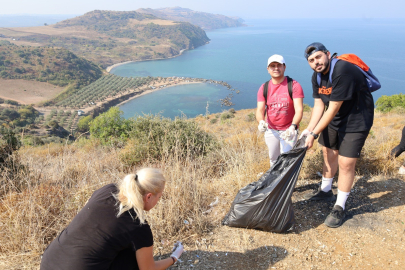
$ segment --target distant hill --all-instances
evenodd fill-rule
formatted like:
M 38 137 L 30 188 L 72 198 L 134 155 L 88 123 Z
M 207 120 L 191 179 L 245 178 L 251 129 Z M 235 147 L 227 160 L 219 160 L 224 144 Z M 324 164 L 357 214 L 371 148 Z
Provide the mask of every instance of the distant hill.
M 59 86 L 66 86 L 70 84 L 76 87 L 85 86 L 96 80 L 102 76 L 102 70 L 98 66 L 91 62 L 78 56 L 64 48 L 39 47 L 23 46 L 18 46 L 4 40 L 0 42 L 0 78 L 7 79 L 16 79 L 33 80 L 43 82 L 47 82 Z
M 17 44 L 63 47 L 82 57 L 99 64 L 104 67 L 121 62 L 165 58 L 176 56 L 183 50 L 192 49 L 207 43 L 209 39 L 204 31 L 199 27 L 187 22 L 176 22 L 159 18 L 153 15 L 130 11 L 104 11 L 96 10 L 85 14 L 50 26 L 19 28 L 0 28 L 0 40 L 7 40 Z
M 196 11 L 190 9 L 178 7 L 173 7 L 169 8 L 160 8 L 156 9 L 146 8 L 142 8 L 135 11 L 145 14 L 151 14 L 157 17 L 171 20 L 176 21 L 181 21 L 188 22 L 201 27 L 206 30 L 210 30 L 214 29 L 232 27 L 237 27 L 244 26 L 243 19 L 239 18 L 229 17 L 222 15 Z

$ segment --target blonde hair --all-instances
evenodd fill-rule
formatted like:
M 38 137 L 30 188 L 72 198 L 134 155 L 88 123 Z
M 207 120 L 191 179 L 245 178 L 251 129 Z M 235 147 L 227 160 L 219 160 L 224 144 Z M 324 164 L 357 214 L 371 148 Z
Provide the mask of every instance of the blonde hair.
M 149 168 L 145 168 L 138 171 L 137 174 L 130 174 L 124 177 L 118 187 L 118 192 L 116 196 L 119 202 L 119 211 L 117 217 L 121 215 L 125 212 L 133 209 L 139 219 L 141 224 L 145 223 L 145 217 L 143 196 L 146 194 L 151 193 L 155 195 L 163 191 L 166 180 L 162 173 L 159 169 Z

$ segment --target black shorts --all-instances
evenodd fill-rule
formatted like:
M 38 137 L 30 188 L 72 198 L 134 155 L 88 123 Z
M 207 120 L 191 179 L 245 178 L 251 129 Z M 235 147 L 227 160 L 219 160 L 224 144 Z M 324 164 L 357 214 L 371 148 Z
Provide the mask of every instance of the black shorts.
M 321 133 L 318 143 L 328 148 L 339 151 L 339 155 L 346 157 L 355 158 L 359 158 L 362 148 L 369 133 L 369 131 L 365 131 L 352 133 L 339 132 L 333 129 L 328 126 L 328 127 L 324 129 Z

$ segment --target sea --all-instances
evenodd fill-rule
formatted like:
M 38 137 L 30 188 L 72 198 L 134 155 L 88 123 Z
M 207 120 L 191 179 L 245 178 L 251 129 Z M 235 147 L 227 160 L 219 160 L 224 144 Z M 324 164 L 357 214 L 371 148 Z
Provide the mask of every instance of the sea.
M 165 117 L 173 118 L 177 116 L 194 117 L 201 114 L 216 113 L 233 108 L 237 110 L 255 108 L 257 103 L 257 92 L 261 84 L 270 79 L 266 68 L 268 57 L 274 54 L 282 54 L 286 62 L 286 74 L 299 82 L 303 86 L 305 97 L 303 102 L 313 107 L 311 80 L 312 71 L 303 55 L 305 47 L 315 41 L 322 42 L 331 53 L 353 53 L 358 55 L 371 69 L 381 82 L 383 88 L 373 93 L 374 101 L 383 95 L 392 95 L 404 92 L 405 78 L 405 19 L 270 19 L 268 20 L 249 20 L 245 22 L 246 27 L 229 28 L 207 31 L 207 35 L 211 40 L 208 44 L 185 52 L 180 56 L 169 59 L 127 63 L 112 69 L 111 73 L 125 77 L 148 76 L 204 78 L 228 82 L 234 89 L 239 90 L 239 94 L 220 85 L 212 84 L 194 84 L 169 87 L 140 97 L 127 102 L 120 107 L 126 118 L 144 114 L 159 114 Z M 222 106 L 219 100 L 232 94 L 232 107 Z
M 315 41 L 322 42 L 332 53 L 337 52 L 338 54 L 355 53 L 369 65 L 382 84 L 382 88 L 373 93 L 374 101 L 383 95 L 392 95 L 404 92 L 405 78 L 405 19 L 377 19 L 373 18 L 353 19 L 322 19 L 285 19 L 245 20 L 246 27 L 225 28 L 206 32 L 211 41 L 207 44 L 192 50 L 184 51 L 180 56 L 169 59 L 128 63 L 112 69 L 111 73 L 125 77 L 148 76 L 201 78 L 227 82 L 232 86 L 233 92 L 221 85 L 206 83 L 173 86 L 130 100 L 119 107 L 127 118 L 144 114 L 160 114 L 165 117 L 173 118 L 177 116 L 194 117 L 201 114 L 216 113 L 233 108 L 237 110 L 255 108 L 258 88 L 270 78 L 266 68 L 268 57 L 274 54 L 282 54 L 286 61 L 286 74 L 299 82 L 303 86 L 305 97 L 303 102 L 313 107 L 311 80 L 312 71 L 304 58 L 304 50 L 307 45 Z M 37 26 L 54 23 L 75 15 L 24 15 L 14 16 L 0 15 L 0 27 Z M 222 106 L 220 100 L 231 95 L 232 107 Z

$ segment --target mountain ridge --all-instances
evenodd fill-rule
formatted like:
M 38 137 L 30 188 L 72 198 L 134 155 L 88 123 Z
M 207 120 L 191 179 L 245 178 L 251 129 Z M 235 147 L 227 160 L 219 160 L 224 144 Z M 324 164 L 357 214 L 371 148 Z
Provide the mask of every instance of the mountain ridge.
M 137 12 L 145 14 L 150 14 L 162 18 L 176 21 L 180 21 L 189 22 L 196 25 L 200 26 L 203 30 L 210 30 L 222 28 L 247 26 L 243 24 L 243 19 L 236 17 L 229 17 L 224 15 L 218 14 L 214 14 L 205 12 L 195 11 L 187 8 L 175 7 L 169 7 L 165 8 L 159 8 L 155 9 L 147 8 L 141 8 L 136 10 Z
M 182 50 L 193 49 L 210 42 L 204 30 L 187 22 L 176 22 L 159 18 L 148 14 L 143 14 L 133 11 L 108 11 L 96 10 L 74 18 L 62 21 L 56 24 L 38 27 L 16 28 L 0 28 L 0 40 L 4 39 L 16 44 L 63 47 L 82 57 L 100 65 L 104 68 L 111 65 L 128 61 L 137 61 L 167 58 L 179 55 Z

